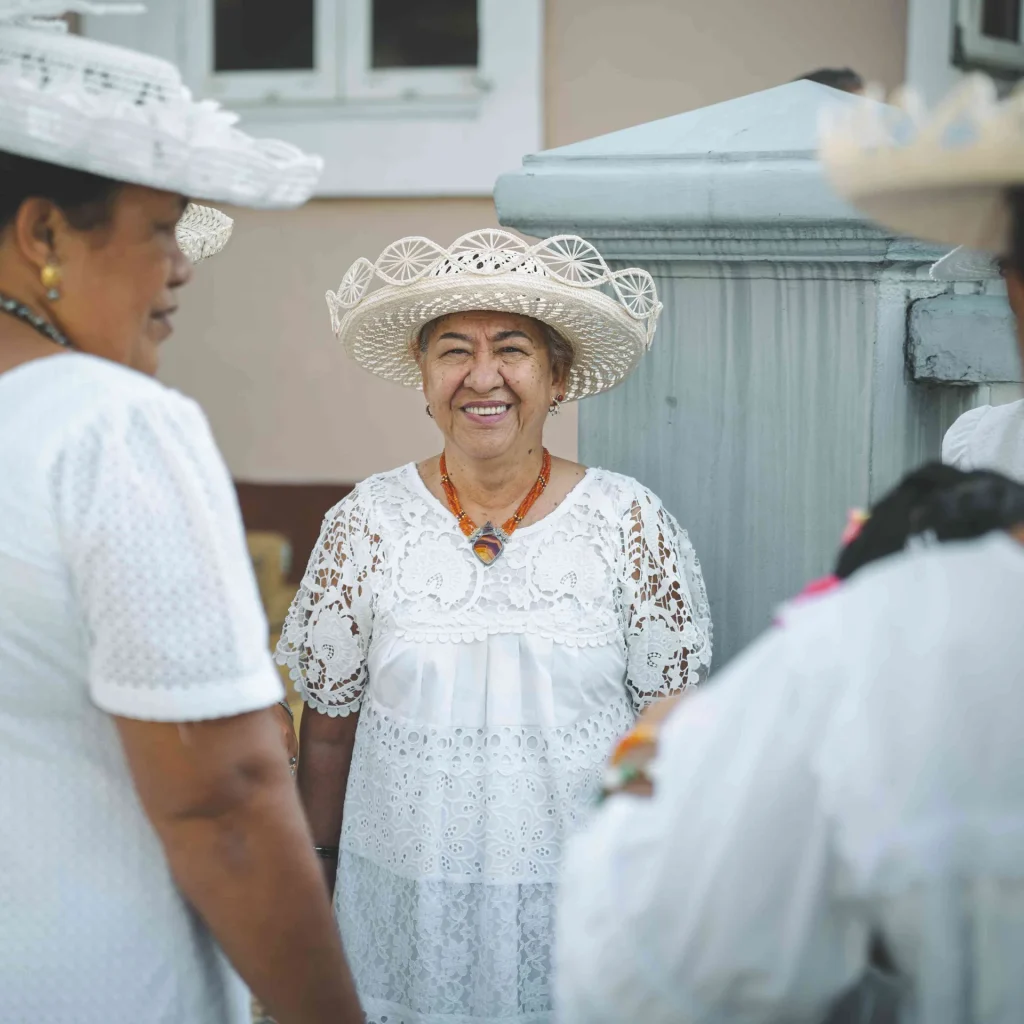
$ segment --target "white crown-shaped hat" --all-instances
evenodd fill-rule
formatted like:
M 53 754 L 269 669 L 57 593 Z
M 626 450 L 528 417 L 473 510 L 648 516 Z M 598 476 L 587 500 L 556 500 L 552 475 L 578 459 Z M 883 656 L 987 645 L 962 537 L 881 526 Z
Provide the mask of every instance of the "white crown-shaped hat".
M 839 193 L 874 220 L 904 235 L 1003 255 L 1010 246 L 1011 217 L 1005 194 L 1009 188 L 1024 184 L 1024 92 L 999 101 L 994 84 L 982 74 L 965 78 L 932 113 L 927 112 L 911 91 L 903 90 L 890 105 L 868 99 L 847 108 L 826 110 L 819 151 L 826 174 Z
M 627 376 L 651 345 L 661 307 L 651 275 L 639 268 L 612 271 L 594 246 L 576 235 L 559 235 L 531 245 L 512 233 L 497 229 L 485 229 L 467 233 L 446 248 L 424 237 L 407 237 L 390 244 L 374 262 L 362 257 L 347 270 L 337 291 L 326 293 L 333 329 L 351 356 L 371 373 L 417 389 L 423 384 L 413 348 L 422 326 L 441 316 L 468 311 L 499 311 L 534 317 L 558 331 L 573 347 L 574 359 L 565 390 L 566 400 L 583 398 L 611 388 Z
M 204 199 L 265 208 L 297 206 L 309 198 L 322 170 L 322 161 L 280 141 L 251 138 L 236 127 L 237 117 L 210 101 L 194 101 L 173 64 L 149 55 L 73 35 L 39 30 L 40 20 L 68 10 L 83 13 L 129 12 L 138 5 L 98 4 L 72 0 L 0 0 L 0 150 L 124 181 Z

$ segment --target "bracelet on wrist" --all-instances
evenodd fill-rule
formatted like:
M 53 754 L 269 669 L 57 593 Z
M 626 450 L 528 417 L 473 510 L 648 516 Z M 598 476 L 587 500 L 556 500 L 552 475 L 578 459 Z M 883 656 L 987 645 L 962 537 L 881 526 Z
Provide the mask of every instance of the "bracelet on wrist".
M 606 770 L 601 791 L 597 802 L 602 802 L 609 797 L 624 790 L 633 783 L 639 782 L 649 786 L 653 786 L 653 780 L 643 768 L 627 764 L 610 764 Z
M 658 730 L 646 724 L 637 726 L 620 739 L 613 752 L 610 762 L 613 766 L 618 765 L 632 752 L 636 749 L 656 745 L 658 737 Z
M 339 855 L 339 846 L 315 846 L 314 848 L 318 857 L 328 860 L 337 859 Z
M 290 719 L 294 722 L 295 717 L 294 712 L 286 700 L 282 699 L 277 702 L 287 713 Z

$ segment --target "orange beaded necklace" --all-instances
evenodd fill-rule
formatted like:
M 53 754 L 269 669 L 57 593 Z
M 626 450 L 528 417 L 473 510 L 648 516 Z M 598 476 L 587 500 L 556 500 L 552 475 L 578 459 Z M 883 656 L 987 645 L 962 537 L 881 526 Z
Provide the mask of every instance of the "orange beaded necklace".
M 474 554 L 485 565 L 490 565 L 499 558 L 510 536 L 521 523 L 545 489 L 550 479 L 551 459 L 549 452 L 544 448 L 540 475 L 513 515 L 499 528 L 488 521 L 483 527 L 477 527 L 463 509 L 454 486 L 448 474 L 444 452 L 440 458 L 441 483 L 450 510 L 455 517 L 462 532 L 469 538 Z

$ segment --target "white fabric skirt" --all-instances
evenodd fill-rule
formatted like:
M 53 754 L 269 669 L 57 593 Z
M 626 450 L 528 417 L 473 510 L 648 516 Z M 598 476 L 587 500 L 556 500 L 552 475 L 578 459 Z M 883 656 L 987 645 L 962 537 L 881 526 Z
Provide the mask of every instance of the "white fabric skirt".
M 335 903 L 340 930 L 370 1024 L 547 1024 L 551 1019 L 550 981 L 555 895 L 563 842 L 591 807 L 609 750 L 635 717 L 624 690 L 616 701 L 570 726 L 442 726 L 411 723 L 368 699 L 363 705 L 347 793 Z

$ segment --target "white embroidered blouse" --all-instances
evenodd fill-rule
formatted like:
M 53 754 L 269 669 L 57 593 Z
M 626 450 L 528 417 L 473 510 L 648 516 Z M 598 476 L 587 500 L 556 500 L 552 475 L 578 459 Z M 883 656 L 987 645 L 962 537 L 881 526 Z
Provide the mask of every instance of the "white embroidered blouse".
M 431 1021 L 443 1019 L 548 1021 L 552 902 L 563 840 L 587 805 L 613 743 L 648 702 L 697 683 L 711 663 L 711 628 L 702 574 L 688 537 L 653 494 L 631 478 L 592 468 L 552 514 L 514 533 L 498 561 L 486 567 L 476 559 L 452 515 L 426 488 L 414 464 L 367 479 L 328 514 L 277 651 L 310 707 L 333 716 L 361 712 L 346 800 L 336 910 L 369 1020 Z

